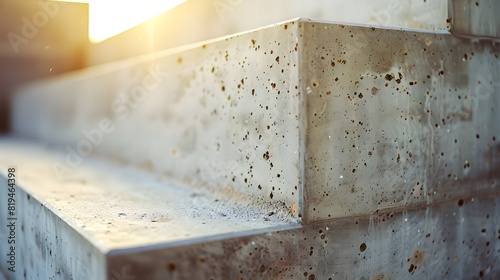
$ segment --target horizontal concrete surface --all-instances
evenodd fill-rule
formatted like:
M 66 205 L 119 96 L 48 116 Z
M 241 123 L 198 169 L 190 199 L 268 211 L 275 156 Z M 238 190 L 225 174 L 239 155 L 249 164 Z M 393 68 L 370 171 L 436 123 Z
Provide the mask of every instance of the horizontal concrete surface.
M 297 227 L 297 225 L 286 221 L 276 209 L 263 210 L 258 208 L 251 208 L 218 196 L 169 181 L 159 176 L 152 176 L 131 167 L 117 165 L 98 158 L 85 160 L 69 177 L 59 180 L 53 167 L 65 154 L 46 146 L 34 145 L 15 139 L 0 139 L 0 168 L 1 180 L 0 197 L 2 201 L 0 212 L 1 223 L 0 236 L 5 236 L 9 233 L 5 224 L 7 217 L 7 172 L 8 168 L 15 168 L 16 181 L 17 249 L 18 270 L 13 278 L 7 268 L 6 245 L 7 239 L 2 238 L 0 269 L 12 279 L 22 279 L 25 273 L 28 279 L 88 279 L 94 275 L 99 279 L 103 279 L 106 268 L 104 257 L 107 252 L 114 249 L 137 248 L 161 244 L 172 247 L 246 235 L 254 233 Z M 29 265 L 41 261 L 35 265 Z
M 298 19 L 230 37 L 94 68 L 35 84 L 22 89 L 14 105 L 14 130 L 20 135 L 65 147 L 68 154 L 100 154 L 181 181 L 198 188 L 236 197 L 263 208 L 274 207 L 294 217 L 310 221 L 369 214 L 379 210 L 406 207 L 451 199 L 455 196 L 498 187 L 499 171 L 499 106 L 500 74 L 499 45 L 492 41 L 457 38 L 447 33 L 368 27 Z M 69 156 L 61 165 L 71 166 L 75 160 Z
M 498 279 L 500 275 L 500 197 L 498 193 L 458 199 L 431 207 L 411 210 L 380 213 L 354 219 L 343 219 L 306 225 L 301 228 L 256 235 L 176 248 L 149 248 L 145 250 L 118 250 L 110 252 L 108 259 L 110 269 L 143 279 Z
M 111 163 L 96 159 L 81 167 L 71 180 L 59 182 L 50 169 L 50 162 L 58 158 L 58 152 L 45 146 L 18 143 L 18 139 L 2 139 L 0 143 L 1 161 L 1 178 L 0 199 L 6 199 L 5 168 L 15 166 L 18 180 L 16 190 L 17 212 L 17 270 L 15 274 L 6 270 L 5 247 L 0 247 L 0 268 L 8 279 L 450 279 L 495 279 L 500 277 L 500 196 L 499 192 L 485 191 L 429 206 L 398 211 L 382 211 L 361 217 L 337 219 L 302 225 L 280 223 L 269 213 L 254 214 L 248 209 L 220 205 L 225 202 L 211 201 L 209 209 L 203 205 L 209 194 L 192 195 L 191 189 L 170 189 L 169 183 L 131 168 L 115 167 Z M 0 207 L 0 225 L 6 221 L 6 207 Z M 131 187 L 139 182 L 143 189 Z M 0 232 L 3 237 L 6 233 L 3 225 Z M 165 182 L 163 187 L 154 186 L 160 182 Z M 177 202 L 171 202 L 173 194 Z M 180 202 L 186 208 L 178 208 Z

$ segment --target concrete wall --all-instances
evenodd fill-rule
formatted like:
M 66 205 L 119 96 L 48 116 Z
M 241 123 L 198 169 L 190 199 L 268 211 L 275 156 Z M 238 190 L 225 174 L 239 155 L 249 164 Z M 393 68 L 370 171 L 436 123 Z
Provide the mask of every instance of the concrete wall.
M 192 47 L 100 66 L 22 89 L 16 99 L 13 119 L 14 129 L 18 135 L 61 146 L 70 146 L 83 157 L 93 153 L 135 165 L 149 171 L 226 194 L 246 194 L 245 201 L 256 205 L 262 202 L 278 203 L 283 211 L 297 216 L 303 212 L 305 221 L 369 214 L 382 209 L 403 208 L 411 205 L 438 201 L 461 193 L 458 187 L 478 182 L 477 189 L 490 188 L 489 180 L 500 173 L 495 159 L 500 114 L 496 109 L 500 101 L 497 87 L 500 70 L 498 45 L 490 41 L 478 42 L 439 32 L 423 32 L 341 25 L 304 20 L 298 20 Z M 293 206 L 300 205 L 302 185 L 308 210 Z M 70 160 L 65 160 L 67 168 L 76 165 Z

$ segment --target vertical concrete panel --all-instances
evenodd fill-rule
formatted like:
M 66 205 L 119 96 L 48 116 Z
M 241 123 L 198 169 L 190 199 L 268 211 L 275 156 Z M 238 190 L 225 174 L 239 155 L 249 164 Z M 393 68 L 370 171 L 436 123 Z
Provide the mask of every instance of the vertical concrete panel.
M 16 132 L 27 137 L 69 146 L 77 152 L 79 145 L 92 142 L 92 151 L 126 162 L 133 162 L 139 167 L 232 197 L 241 202 L 264 206 L 270 205 L 291 216 L 297 217 L 300 175 L 299 117 L 300 95 L 298 88 L 298 42 L 296 22 L 292 21 L 264 29 L 176 50 L 159 53 L 153 56 L 75 73 L 48 83 L 35 84 L 22 90 L 15 101 L 13 123 Z M 99 132 L 102 121 L 109 121 L 113 128 L 111 133 Z
M 63 215 L 49 205 L 42 202 L 36 197 L 30 195 L 20 186 L 18 181 L 15 190 L 16 207 L 16 267 L 15 272 L 8 271 L 6 239 L 1 239 L 2 245 L 0 249 L 0 269 L 8 279 L 105 279 L 105 271 L 104 254 L 97 249 L 86 236 L 82 236 L 80 232 L 73 228 L 74 224 L 66 219 Z M 0 210 L 0 215 L 2 228 L 0 232 L 3 238 L 6 228 L 5 223 L 7 215 L 7 208 L 4 202 L 8 199 L 7 192 L 6 177 L 3 170 L 0 179 L 0 198 L 2 202 Z M 22 167 L 16 171 L 17 175 L 22 171 Z
M 478 42 L 455 38 L 447 34 L 378 29 L 312 22 L 304 24 L 304 45 L 301 73 L 303 91 L 307 93 L 308 119 L 305 198 L 309 207 L 306 211 L 308 220 L 369 214 L 386 208 L 404 208 L 417 204 L 443 200 L 498 186 L 498 138 L 500 111 L 499 87 L 500 67 L 498 44 L 487 41 Z M 475 188 L 469 188 L 473 181 Z
M 199 279 L 446 279 L 494 279 L 500 276 L 498 261 L 500 241 L 500 212 L 498 195 L 470 198 L 459 204 L 455 201 L 430 207 L 398 212 L 388 212 L 352 219 L 339 220 L 307 225 L 302 228 L 268 233 L 174 248 L 150 248 L 146 250 L 119 250 L 111 252 L 108 257 L 109 267 L 117 271 L 126 267 L 127 276 L 139 276 L 145 279 L 189 279 L 193 277 Z

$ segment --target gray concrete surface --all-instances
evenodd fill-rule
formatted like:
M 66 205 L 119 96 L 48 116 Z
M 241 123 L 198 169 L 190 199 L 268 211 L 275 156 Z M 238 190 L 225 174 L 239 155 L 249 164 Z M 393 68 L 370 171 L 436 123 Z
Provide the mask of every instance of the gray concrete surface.
M 299 74 L 302 93 L 306 93 L 307 121 L 305 164 L 305 216 L 311 220 L 369 214 L 384 209 L 404 209 L 415 204 L 424 204 L 447 200 L 483 189 L 497 188 L 500 177 L 500 121 L 500 44 L 487 40 L 478 41 L 456 38 L 446 33 L 403 30 L 375 29 L 312 22 L 304 25 Z
M 498 149 L 499 113 L 500 68 L 498 44 L 492 41 L 456 38 L 447 33 L 363 27 L 305 20 L 294 20 L 258 30 L 162 53 L 90 69 L 26 87 L 19 94 L 14 105 L 14 130 L 20 135 L 67 147 L 68 155 L 80 149 L 84 159 L 86 150 L 138 166 L 155 174 L 161 174 L 213 192 L 242 197 L 250 204 L 276 208 L 292 216 L 313 220 L 370 214 L 378 210 L 399 208 L 445 200 L 480 189 L 496 188 L 498 181 Z M 60 163 L 68 169 L 74 164 L 71 159 Z M 478 183 L 472 191 L 468 186 L 471 181 Z
M 252 208 L 224 198 L 145 173 L 131 167 L 110 163 L 104 159 L 94 158 L 81 165 L 70 177 L 59 180 L 53 168 L 56 161 L 65 154 L 60 151 L 12 138 L 1 138 L 0 143 L 0 174 L 0 198 L 2 202 L 0 212 L 1 225 L 0 236 L 7 236 L 7 199 L 7 170 L 11 167 L 16 167 L 16 207 L 17 223 L 16 236 L 17 268 L 15 273 L 8 272 L 7 239 L 1 238 L 0 257 L 0 269 L 11 279 L 98 279 L 104 279 L 107 269 L 106 254 L 115 249 L 132 249 L 158 245 L 176 247 L 186 244 L 201 243 L 282 229 L 294 228 L 299 225 L 286 222 L 275 209 L 263 212 L 258 208 Z
M 480 0 L 476 1 L 457 0 L 453 1 L 449 1 L 450 8 L 449 9 L 450 17 L 452 20 L 452 26 L 450 31 L 455 35 L 473 38 L 490 38 L 500 40 L 500 20 L 498 16 L 496 16 L 500 10 L 500 2 L 493 0 Z
M 157 247 L 144 250 L 118 250 L 111 252 L 108 257 L 111 270 L 124 271 L 125 275 L 136 276 L 141 279 L 346 279 L 496 279 L 500 276 L 499 256 L 500 252 L 500 195 L 496 192 L 450 201 L 419 209 L 390 212 L 382 212 L 353 219 L 337 219 L 306 225 L 298 229 L 276 231 L 263 234 L 174 248 Z
M 20 93 L 14 104 L 14 127 L 18 138 L 5 140 L 0 147 L 2 168 L 18 164 L 22 213 L 34 230 L 22 236 L 33 249 L 24 258 L 43 259 L 27 271 L 62 279 L 60 268 L 81 278 L 96 274 L 98 279 L 136 278 L 141 279 L 293 279 L 430 279 L 498 279 L 500 272 L 499 184 L 500 168 L 499 124 L 500 48 L 495 41 L 452 37 L 448 32 L 356 26 L 299 19 L 246 33 L 93 68 L 27 86 Z M 16 143 L 21 137 L 39 142 L 34 146 Z M 51 247 L 61 251 L 51 256 Z M 52 234 L 59 229 L 65 234 Z
M 170 183 L 131 168 L 127 168 L 96 158 L 83 166 L 71 180 L 59 182 L 50 167 L 52 161 L 61 154 L 50 147 L 27 143 L 15 138 L 0 140 L 0 150 L 2 154 L 0 199 L 6 199 L 5 173 L 7 167 L 15 166 L 18 183 L 16 190 L 18 232 L 17 273 L 13 274 L 5 270 L 5 247 L 0 247 L 0 267 L 9 279 L 244 279 L 495 279 L 500 276 L 498 257 L 500 253 L 500 195 L 496 189 L 485 190 L 428 206 L 404 209 L 400 211 L 387 210 L 364 216 L 336 219 L 302 225 L 281 223 L 267 213 L 259 213 L 231 206 L 232 202 L 214 201 L 207 208 L 202 201 L 211 194 L 194 194 L 190 188 L 170 190 Z M 5 222 L 6 208 L 0 210 L 1 225 Z

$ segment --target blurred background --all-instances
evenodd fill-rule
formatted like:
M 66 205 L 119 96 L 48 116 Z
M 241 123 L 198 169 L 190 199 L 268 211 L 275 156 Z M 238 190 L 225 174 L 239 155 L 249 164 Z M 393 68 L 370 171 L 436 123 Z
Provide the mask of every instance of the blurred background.
M 88 5 L 75 3 L 58 5 L 59 10 L 50 16 L 40 5 L 41 1 L 13 0 L 2 0 L 0 4 L 0 133 L 6 133 L 9 128 L 9 105 L 11 97 L 17 87 L 29 81 L 59 74 L 65 72 L 85 67 L 87 63 L 87 56 L 90 46 L 88 38 Z

